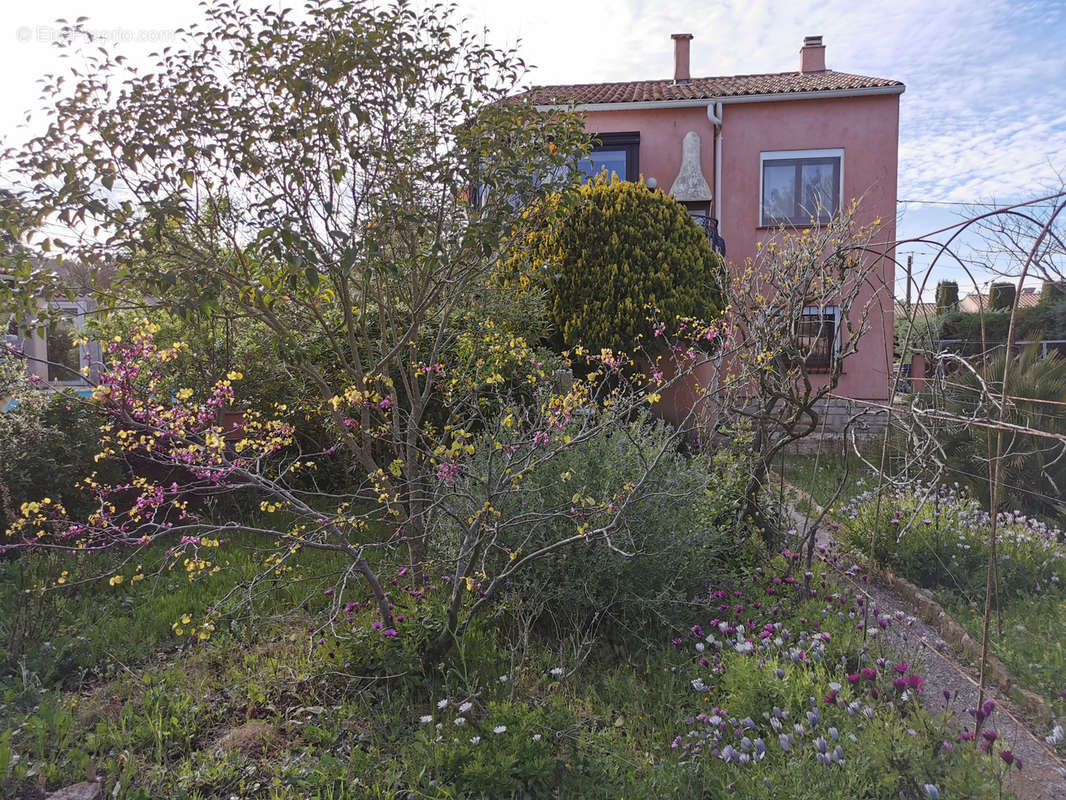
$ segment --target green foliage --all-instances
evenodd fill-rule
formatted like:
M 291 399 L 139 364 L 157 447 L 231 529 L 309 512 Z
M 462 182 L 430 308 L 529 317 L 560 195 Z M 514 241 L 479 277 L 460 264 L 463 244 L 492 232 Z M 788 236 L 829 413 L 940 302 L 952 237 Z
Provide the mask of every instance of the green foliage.
M 872 545 L 875 560 L 922 587 L 934 592 L 941 605 L 979 642 L 983 635 L 985 584 L 992 521 L 973 499 L 955 488 L 917 485 L 894 491 L 882 498 L 880 517 L 875 519 L 876 500 L 871 493 L 859 497 L 838 515 L 845 520 L 844 544 L 857 552 L 869 553 Z M 1006 512 L 999 514 L 997 529 L 997 555 L 990 636 L 991 651 L 1004 662 L 1013 681 L 1046 697 L 1060 714 L 1066 710 L 1063 679 L 1066 671 L 1066 547 L 1061 532 L 1030 517 Z
M 529 235 L 534 245 L 505 264 L 502 281 L 521 289 L 546 292 L 551 343 L 557 350 L 581 345 L 597 352 L 601 347 L 630 353 L 642 343 L 654 347 L 652 315 L 666 322 L 671 335 L 680 319 L 693 318 L 708 322 L 719 315 L 723 307 L 724 268 L 721 259 L 712 250 L 703 231 L 692 222 L 685 208 L 666 193 L 647 189 L 643 184 L 602 178 L 585 185 L 559 218 L 550 219 Z M 544 209 L 534 209 L 526 215 L 536 217 Z
M 894 317 L 894 351 L 896 358 L 901 358 L 908 362 L 915 351 L 924 352 L 936 352 L 939 348 L 938 338 L 941 326 L 941 318 L 922 313 L 916 309 L 911 312 L 913 319 L 898 313 Z
M 1040 694 L 1050 702 L 1058 717 L 1066 716 L 1066 679 L 1066 591 L 1060 590 L 1007 599 L 994 615 L 990 641 L 992 652 L 1003 662 L 1012 678 L 1021 685 Z M 983 602 L 967 603 L 954 594 L 942 591 L 940 599 L 951 615 L 961 623 L 976 641 L 980 641 L 983 630 Z M 1060 581 L 1066 582 L 1066 575 Z
M 0 561 L 0 608 L 8 609 L 0 618 L 0 688 L 6 687 L 23 700 L 42 690 L 75 687 L 114 675 L 123 665 L 136 665 L 158 653 L 175 651 L 185 642 L 174 635 L 172 625 L 185 614 L 202 612 L 221 596 L 261 572 L 263 559 L 238 536 L 218 548 L 218 561 L 224 568 L 210 580 L 189 580 L 182 570 L 166 571 L 162 576 L 135 580 L 137 563 L 147 566 L 158 560 L 168 543 L 140 550 L 131 564 L 128 553 L 98 556 L 96 568 L 105 574 L 113 569 L 126 576 L 123 582 L 113 586 L 103 580 L 75 581 L 85 556 L 44 552 L 27 553 L 15 560 Z M 265 585 L 255 603 L 242 615 L 228 616 L 215 635 L 224 639 L 231 634 L 244 635 L 249 620 L 291 610 L 306 601 L 312 611 L 323 606 L 323 597 L 310 588 L 311 576 L 338 568 L 338 556 L 304 551 L 286 580 Z
M 442 4 L 426 14 L 406 1 L 381 6 L 362 0 L 307 3 L 302 14 L 226 3 L 205 7 L 203 24 L 182 28 L 148 76 L 94 43 L 92 67 L 71 81 L 60 75 L 44 90 L 47 122 L 41 135 L 9 155 L 29 186 L 1 208 L 0 221 L 24 247 L 57 250 L 88 265 L 108 265 L 111 297 L 151 297 L 183 319 L 214 314 L 235 319 L 270 346 L 263 363 L 300 376 L 299 385 L 311 387 L 332 441 L 361 475 L 389 475 L 389 490 L 373 511 L 406 526 L 409 564 L 425 560 L 421 502 L 433 468 L 421 445 L 438 420 L 442 382 L 433 370 L 453 352 L 460 319 L 479 306 L 489 277 L 517 235 L 515 208 L 530 206 L 578 181 L 571 168 L 589 142 L 577 115 L 543 111 L 513 98 L 527 67 L 513 51 L 494 48 Z M 44 291 L 20 271 L 13 285 L 0 283 L 0 300 L 26 304 L 25 291 Z M 353 417 L 330 400 L 371 388 L 379 394 Z M 76 50 L 86 38 L 77 22 L 65 43 Z M 61 220 L 60 229 L 40 230 L 45 220 Z
M 958 310 L 959 304 L 959 293 L 957 281 L 940 281 L 936 288 L 935 298 L 937 313 L 942 314 Z
M 1041 286 L 1040 305 L 1051 305 L 1066 300 L 1066 281 L 1058 280 L 1057 281 L 1045 280 Z
M 678 452 L 679 434 L 660 421 L 644 417 L 603 430 L 535 467 L 523 478 L 524 490 L 494 501 L 501 529 L 489 551 L 479 558 L 480 570 L 490 575 L 500 574 L 509 562 L 571 536 L 584 523 L 593 526 L 593 503 L 607 503 L 627 486 L 640 486 L 612 513 L 617 527 L 605 536 L 587 537 L 535 561 L 509 580 L 498 612 L 530 625 L 550 626 L 558 637 L 617 634 L 620 629 L 634 630 L 673 615 L 710 574 L 721 569 L 734 546 L 746 537 L 725 523 L 734 513 L 744 485 L 727 459 L 716 465 L 703 455 L 687 456 Z M 449 516 L 462 520 L 477 511 L 481 496 L 474 481 L 482 481 L 483 469 L 468 468 L 464 480 L 446 489 L 439 501 L 449 507 Z M 484 461 L 498 458 L 491 447 L 478 447 Z M 445 541 L 461 541 L 461 537 L 443 532 Z
M 521 660 L 510 660 L 498 634 L 465 641 L 461 666 L 427 680 L 411 680 L 399 674 L 361 671 L 370 660 L 355 657 L 351 665 L 306 660 L 306 641 L 287 626 L 263 625 L 249 642 L 214 641 L 174 661 L 120 675 L 93 690 L 66 696 L 50 694 L 26 714 L 0 704 L 0 765 L 11 777 L 0 784 L 0 797 L 17 797 L 36 782 L 49 789 L 84 778 L 87 763 L 94 763 L 108 796 L 139 798 L 263 797 L 273 799 L 423 797 L 506 798 L 539 797 L 721 797 L 727 793 L 778 800 L 815 797 L 837 800 L 920 795 L 920 787 L 931 782 L 953 797 L 998 797 L 999 763 L 974 748 L 941 746 L 955 737 L 943 715 L 930 714 L 892 690 L 887 673 L 881 679 L 882 701 L 871 700 L 842 676 L 859 662 L 862 637 L 847 614 L 824 613 L 853 597 L 818 574 L 814 579 L 827 596 L 811 599 L 802 583 L 759 612 L 792 635 L 781 652 L 741 654 L 727 646 L 711 688 L 694 691 L 691 678 L 709 673 L 696 662 L 715 648 L 696 653 L 690 622 L 721 615 L 715 602 L 691 606 L 681 647 L 670 645 L 671 629 L 650 641 L 596 649 L 584 669 L 575 669 L 565 648 L 551 638 L 534 637 Z M 706 749 L 692 749 L 712 712 L 734 722 L 720 732 L 741 749 L 733 730 L 765 740 L 766 757 L 748 764 L 727 763 Z M 784 565 L 779 557 L 766 571 L 738 576 L 715 587 L 765 597 Z M 791 714 L 784 731 L 801 722 L 806 730 L 786 753 L 769 722 L 775 708 Z M 842 685 L 840 698 L 855 696 L 872 714 L 818 701 L 833 680 Z M 845 764 L 819 765 L 814 744 L 819 735 L 845 751 Z M 820 656 L 794 661 L 784 654 L 800 631 L 807 632 L 806 649 Z M 826 638 L 824 651 L 810 624 L 815 619 Z M 811 710 L 821 713 L 814 725 L 804 715 Z M 891 658 L 877 639 L 875 653 Z
M 989 308 L 993 311 L 1008 311 L 1013 307 L 1016 296 L 1016 288 L 1013 284 L 1004 282 L 996 282 L 991 285 L 989 292 Z
M 96 471 L 105 479 L 113 479 L 120 474 L 116 465 L 106 461 L 98 463 L 94 458 L 99 451 L 99 428 L 104 418 L 98 407 L 70 390 L 55 392 L 39 390 L 23 382 L 12 396 L 12 408 L 0 414 L 0 524 L 5 528 L 14 520 L 13 515 L 24 502 L 41 500 L 46 497 L 59 502 L 72 514 L 83 515 L 93 509 L 92 497 L 77 487 L 76 482 Z
M 1042 303 L 1030 308 L 1018 308 L 1015 313 L 1016 323 L 1016 341 L 1033 341 L 1043 339 L 1066 339 L 1066 301 L 1057 300 L 1048 304 Z M 977 312 L 956 312 L 941 316 L 939 335 L 946 339 L 958 339 L 972 343 L 980 343 L 982 339 L 982 315 Z M 986 311 L 983 316 L 984 332 L 988 343 L 993 344 L 1005 342 L 1011 314 L 1000 311 Z
M 862 493 L 839 513 L 845 524 L 844 543 L 858 553 L 872 553 L 874 560 L 924 588 L 946 590 L 967 601 L 983 601 L 992 521 L 973 498 L 953 487 L 933 487 L 917 484 L 894 489 L 877 501 L 873 492 Z M 1034 519 L 1005 511 L 999 515 L 997 530 L 997 598 L 1025 597 L 1060 586 L 1058 575 L 1066 574 L 1066 548 L 1060 543 L 1061 533 Z
M 1060 517 L 1063 513 L 1060 488 L 1066 480 L 1066 460 L 1061 458 L 1061 442 L 1051 438 L 1018 432 L 1003 434 L 1000 479 L 1004 488 L 1000 493 L 1002 508 L 1018 507 L 1025 511 Z M 1008 375 L 1010 400 L 1004 422 L 1041 432 L 1066 435 L 1066 420 L 1059 410 L 1066 401 L 1066 360 L 1053 350 L 1042 358 L 1040 345 L 1034 344 L 1013 353 Z M 989 459 L 994 450 L 998 433 L 985 426 L 963 425 L 944 432 L 941 443 L 951 469 L 987 507 L 989 500 Z M 964 418 L 974 416 L 998 418 L 982 390 L 979 375 L 967 370 L 960 370 L 952 375 L 947 401 L 948 410 Z M 994 400 L 1000 397 L 1006 359 L 1004 349 L 987 361 L 988 391 Z

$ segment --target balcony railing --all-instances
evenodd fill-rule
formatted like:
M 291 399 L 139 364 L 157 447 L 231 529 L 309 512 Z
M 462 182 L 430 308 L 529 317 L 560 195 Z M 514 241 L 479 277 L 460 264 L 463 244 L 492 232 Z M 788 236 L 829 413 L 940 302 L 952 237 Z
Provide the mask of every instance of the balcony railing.
M 700 214 L 691 214 L 693 221 L 703 229 L 707 237 L 713 251 L 724 257 L 726 254 L 726 248 L 725 241 L 719 233 L 718 222 L 716 218 Z

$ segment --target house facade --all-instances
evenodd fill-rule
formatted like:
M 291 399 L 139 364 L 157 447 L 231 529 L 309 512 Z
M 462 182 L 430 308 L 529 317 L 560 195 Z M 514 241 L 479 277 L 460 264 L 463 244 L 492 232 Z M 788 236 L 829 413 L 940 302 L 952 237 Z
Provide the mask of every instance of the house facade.
M 88 338 L 87 325 L 99 306 L 91 293 L 89 276 L 80 266 L 69 261 L 58 263 L 52 259 L 45 259 L 41 266 L 54 272 L 63 286 L 70 290 L 71 297 L 54 300 L 49 304 L 55 313 L 50 323 L 31 332 L 26 330 L 13 315 L 0 315 L 0 323 L 5 328 L 1 346 L 10 348 L 24 360 L 26 374 L 40 389 L 71 389 L 85 396 L 90 395 L 92 383 L 98 375 L 102 354 L 101 344 Z M 0 397 L 0 412 L 7 407 L 7 398 Z
M 590 175 L 604 170 L 668 191 L 702 222 L 729 263 L 741 265 L 756 254 L 758 243 L 775 235 L 782 224 L 808 227 L 859 201 L 858 222 L 880 221 L 877 243 L 893 243 L 895 236 L 899 102 L 905 87 L 899 81 L 828 70 L 821 36 L 805 37 L 796 72 L 693 79 L 689 69 L 691 34 L 674 34 L 675 75 L 673 79 L 534 87 L 527 96 L 542 110 L 569 108 L 581 113 L 595 144 L 584 170 Z M 891 397 L 894 268 L 891 250 L 880 262 L 880 279 L 856 305 L 855 314 L 870 301 L 870 331 L 843 370 L 836 393 L 848 399 L 883 401 Z M 834 309 L 811 309 L 810 330 L 824 332 L 826 348 L 833 347 Z

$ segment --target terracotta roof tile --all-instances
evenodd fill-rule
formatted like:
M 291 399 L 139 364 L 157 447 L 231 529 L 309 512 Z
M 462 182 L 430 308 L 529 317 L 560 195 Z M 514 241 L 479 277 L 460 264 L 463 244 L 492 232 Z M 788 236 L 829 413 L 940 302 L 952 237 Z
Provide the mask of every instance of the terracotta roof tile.
M 788 72 L 754 75 L 696 78 L 687 83 L 679 84 L 671 80 L 661 80 L 545 86 L 534 87 L 518 96 L 539 105 L 598 104 L 707 99 L 721 97 L 786 93 L 800 93 L 884 87 L 903 87 L 902 82 L 827 70 L 813 73 Z

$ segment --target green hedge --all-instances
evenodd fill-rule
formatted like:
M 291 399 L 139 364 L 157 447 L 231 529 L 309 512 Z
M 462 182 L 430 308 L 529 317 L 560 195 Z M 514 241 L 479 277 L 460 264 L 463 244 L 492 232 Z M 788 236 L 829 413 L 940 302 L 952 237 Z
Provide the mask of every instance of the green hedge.
M 1050 304 L 1042 304 L 1032 308 L 1018 308 L 1017 315 L 1016 341 L 1031 341 L 1045 339 L 1066 339 L 1066 298 Z M 976 312 L 955 312 L 944 314 L 940 320 L 940 338 L 945 339 L 958 339 L 976 342 L 981 341 L 981 315 Z M 985 335 L 990 343 L 1002 342 L 1006 340 L 1010 319 L 1010 311 L 986 311 L 984 315 Z

